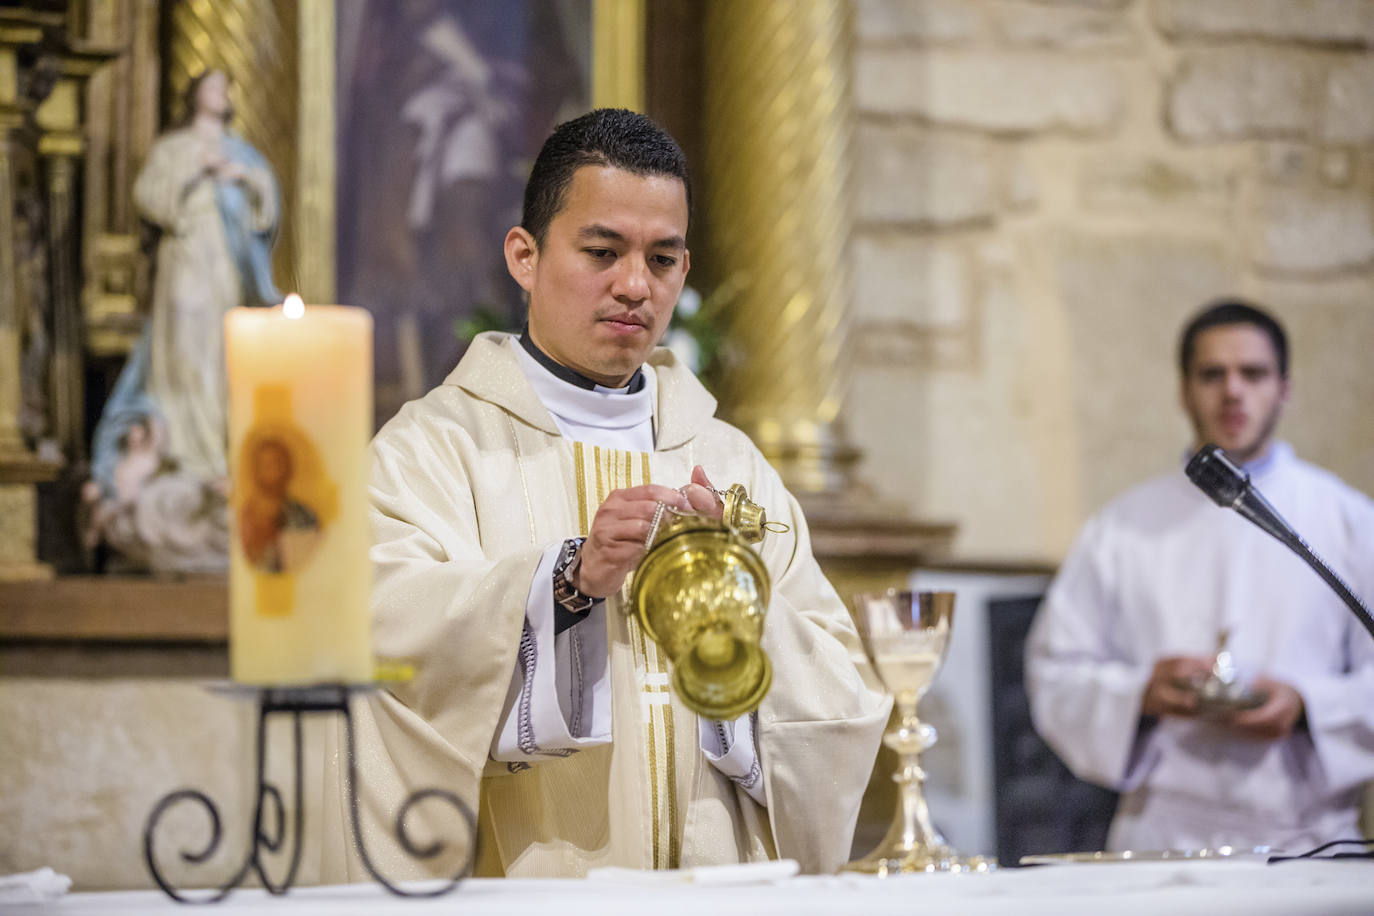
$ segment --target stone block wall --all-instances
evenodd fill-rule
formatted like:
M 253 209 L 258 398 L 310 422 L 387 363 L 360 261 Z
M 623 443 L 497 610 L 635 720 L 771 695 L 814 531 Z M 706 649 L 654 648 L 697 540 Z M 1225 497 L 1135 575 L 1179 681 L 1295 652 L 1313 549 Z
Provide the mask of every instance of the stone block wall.
M 867 456 L 859 475 L 924 518 L 954 519 L 962 526 L 955 553 L 967 559 L 1059 560 L 1085 516 L 1127 486 L 1178 461 L 1191 438 L 1178 401 L 1175 349 L 1179 326 L 1206 300 L 1229 293 L 1250 297 L 1274 309 L 1292 336 L 1294 395 L 1280 432 L 1300 453 L 1374 493 L 1374 374 L 1365 369 L 1374 328 L 1374 0 L 856 0 L 856 108 L 855 367 L 847 410 L 850 435 Z
M 50 867 L 72 878 L 75 892 L 155 887 L 144 860 L 144 828 L 159 798 L 178 789 L 199 789 L 216 805 L 224 834 L 208 861 L 192 866 L 179 855 L 209 850 L 212 831 L 208 812 L 193 801 L 174 804 L 157 825 L 155 854 L 166 876 L 179 886 L 200 888 L 224 882 L 241 866 L 249 849 L 254 800 L 256 714 L 253 698 L 210 687 L 227 683 L 227 658 L 222 648 L 181 646 L 62 646 L 55 644 L 0 644 L 0 875 Z M 303 793 L 306 831 L 300 876 L 302 882 L 317 882 L 321 847 L 324 729 L 335 727 L 331 716 L 306 716 Z M 269 726 L 265 773 L 287 800 L 289 817 L 295 810 L 289 715 L 276 715 Z M 288 868 L 289 841 L 280 854 L 266 857 L 269 873 L 279 880 Z M 267 811 L 263 829 L 275 830 L 275 811 Z

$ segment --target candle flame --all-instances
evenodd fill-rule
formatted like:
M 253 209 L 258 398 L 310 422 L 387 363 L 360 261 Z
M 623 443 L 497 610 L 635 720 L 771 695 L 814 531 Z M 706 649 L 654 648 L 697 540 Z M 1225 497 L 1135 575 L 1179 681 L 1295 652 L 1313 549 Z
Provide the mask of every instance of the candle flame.
M 283 311 L 286 318 L 293 319 L 298 319 L 303 317 L 305 310 L 304 304 L 302 299 L 299 295 L 292 293 L 287 296 L 283 304 Z

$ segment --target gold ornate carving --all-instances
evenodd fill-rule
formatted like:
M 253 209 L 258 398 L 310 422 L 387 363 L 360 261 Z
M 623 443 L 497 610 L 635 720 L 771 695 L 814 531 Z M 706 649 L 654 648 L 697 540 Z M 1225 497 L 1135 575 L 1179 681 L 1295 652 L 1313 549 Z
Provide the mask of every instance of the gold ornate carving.
M 722 402 L 794 488 L 806 492 L 838 492 L 848 485 L 846 469 L 856 455 L 845 443 L 838 422 L 844 380 L 850 297 L 847 250 L 851 232 L 850 88 L 851 4 L 845 0 L 713 0 L 705 10 L 706 212 L 713 270 L 734 293 L 718 313 L 728 339 L 746 358 L 729 367 L 719 392 Z
M 184 95 L 193 77 L 208 69 L 222 69 L 232 78 L 231 97 L 235 110 L 234 127 L 268 159 L 278 179 L 287 209 L 283 224 L 292 226 L 296 217 L 290 190 L 295 187 L 297 135 L 297 0 L 179 0 L 171 5 L 167 19 L 167 39 L 164 48 L 164 109 L 169 125 L 184 118 Z M 284 233 L 278 240 L 273 256 L 274 276 L 279 284 L 294 289 L 299 282 L 296 276 L 295 245 L 291 233 Z
M 84 123 L 86 143 L 82 196 L 83 279 L 82 302 L 86 351 L 99 356 L 120 356 L 130 350 L 142 328 L 143 310 L 150 299 L 150 263 L 141 243 L 141 225 L 133 204 L 132 189 L 137 168 L 143 162 L 159 128 L 160 55 L 158 47 L 159 13 L 157 0 L 95 0 L 89 4 L 85 43 L 116 50 L 117 57 L 91 77 L 87 88 Z
M 14 247 L 15 229 L 14 171 L 12 157 L 12 132 L 23 124 L 25 117 L 19 82 L 19 49 L 24 44 L 41 40 L 41 31 L 25 38 L 22 26 L 11 22 L 0 22 L 0 95 L 0 461 L 12 462 L 32 458 L 21 434 L 18 419 L 21 400 L 22 312 L 26 305 L 19 301 Z
M 69 340 L 72 322 L 52 321 L 52 350 L 45 335 L 46 318 L 40 306 L 52 307 L 58 294 L 69 290 L 76 271 L 68 258 L 73 239 L 70 220 L 74 173 L 72 157 L 82 153 L 80 90 L 105 55 L 78 47 L 60 10 L 7 7 L 0 11 L 0 504 L 0 580 L 44 578 L 53 570 L 35 561 L 36 482 L 54 479 L 59 464 L 30 450 L 27 440 L 50 433 L 44 411 L 55 398 L 74 389 L 41 392 L 47 381 L 56 389 L 65 382 L 56 356 L 62 340 Z M 71 426 L 71 409 L 80 405 L 68 398 L 62 401 L 63 417 Z M 31 425 L 21 426 L 23 408 L 36 406 Z M 44 170 L 37 165 L 40 154 L 49 159 Z M 71 318 L 72 297 L 66 296 L 67 318 Z M 47 173 L 47 185 L 40 185 L 38 176 Z M 46 98 L 51 102 L 37 113 Z
M 592 69 L 592 107 L 616 107 L 642 111 L 645 97 L 644 76 L 645 0 L 594 0 L 593 12 Z
M 0 278 L 5 278 L 0 284 L 0 458 L 28 454 L 17 423 L 21 395 L 21 357 L 20 316 L 15 284 L 9 281 L 16 276 L 13 240 L 13 214 L 14 202 L 8 138 L 0 138 Z
M 84 415 L 84 369 L 78 277 L 78 239 L 75 234 L 76 201 L 75 196 L 76 163 L 72 154 L 45 150 L 40 142 L 40 151 L 46 156 L 49 277 L 49 303 L 52 314 L 52 359 L 49 385 L 54 437 L 70 461 L 85 457 L 86 442 Z
M 8 105 L 18 96 L 18 75 L 17 58 L 13 49 L 7 48 L 0 51 L 0 100 L 4 100 Z M 6 34 L 2 27 L 0 27 L 0 39 L 5 38 Z
M 34 120 L 40 131 L 36 150 L 44 162 L 48 273 L 48 302 L 52 332 L 50 375 L 48 383 L 52 436 L 70 462 L 85 456 L 84 364 L 83 317 L 80 282 L 82 253 L 78 175 L 79 160 L 86 152 L 85 119 L 88 81 L 117 52 L 86 42 L 84 36 L 67 34 L 56 57 L 57 80 L 36 110 Z

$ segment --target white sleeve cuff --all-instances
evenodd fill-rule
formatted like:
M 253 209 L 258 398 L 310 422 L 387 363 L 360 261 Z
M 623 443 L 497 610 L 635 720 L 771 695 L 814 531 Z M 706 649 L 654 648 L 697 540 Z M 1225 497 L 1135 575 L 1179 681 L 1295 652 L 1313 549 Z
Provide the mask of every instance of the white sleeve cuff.
M 527 600 L 524 625 L 506 705 L 490 751 L 492 759 L 518 765 L 565 757 L 583 748 L 607 744 L 611 741 L 611 698 L 604 602 L 599 602 L 586 613 L 586 619 L 554 637 L 553 569 L 562 548 L 562 542 L 547 547 L 536 571 Z
M 767 806 L 764 788 L 764 777 L 754 737 L 754 714 L 747 714 L 731 722 L 724 722 L 699 718 L 699 739 L 702 752 L 713 766 L 743 790 L 760 806 Z

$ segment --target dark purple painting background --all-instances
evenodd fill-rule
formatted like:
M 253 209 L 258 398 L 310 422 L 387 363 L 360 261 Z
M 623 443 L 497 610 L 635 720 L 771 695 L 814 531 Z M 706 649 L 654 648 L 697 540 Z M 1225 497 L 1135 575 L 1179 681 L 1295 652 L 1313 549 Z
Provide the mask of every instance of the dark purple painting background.
M 518 222 L 522 191 L 531 161 L 554 124 L 589 108 L 591 23 L 590 0 L 360 0 L 339 5 L 338 60 L 338 227 L 339 301 L 371 310 L 376 326 L 377 419 L 382 423 L 403 403 L 439 383 L 455 365 L 463 345 L 454 324 L 479 312 L 492 313 L 507 327 L 518 328 L 524 316 L 520 291 L 505 271 L 502 244 L 506 231 Z

